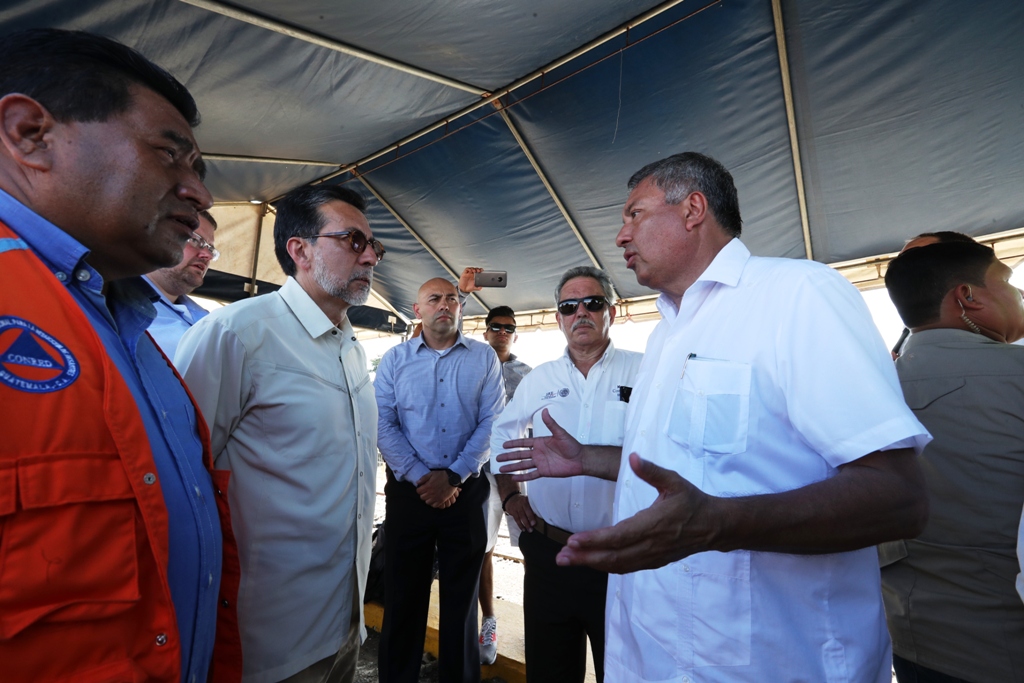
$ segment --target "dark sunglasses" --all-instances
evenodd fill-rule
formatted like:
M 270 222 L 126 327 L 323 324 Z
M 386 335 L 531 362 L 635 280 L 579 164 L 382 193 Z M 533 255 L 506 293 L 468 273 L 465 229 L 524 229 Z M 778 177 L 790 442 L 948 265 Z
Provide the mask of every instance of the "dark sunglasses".
M 517 328 L 515 324 L 500 324 L 491 322 L 488 326 L 489 331 L 496 333 L 504 331 L 508 334 L 515 334 Z
M 564 316 L 569 316 L 576 313 L 581 302 L 588 311 L 595 312 L 602 311 L 609 303 L 605 296 L 590 296 L 579 299 L 568 299 L 558 302 L 557 307 L 558 312 Z
M 316 239 L 322 237 L 332 237 L 340 239 L 350 239 L 351 248 L 357 254 L 362 254 L 367 246 L 370 245 L 378 261 L 381 261 L 386 251 L 382 243 L 375 239 L 370 238 L 361 231 L 356 229 L 346 230 L 346 231 L 323 233 L 311 236 L 310 240 Z

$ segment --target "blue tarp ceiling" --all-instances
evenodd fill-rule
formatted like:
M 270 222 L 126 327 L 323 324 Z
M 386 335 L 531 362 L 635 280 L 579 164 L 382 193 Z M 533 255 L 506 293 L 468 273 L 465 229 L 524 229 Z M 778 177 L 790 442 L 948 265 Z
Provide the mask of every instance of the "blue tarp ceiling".
M 795 127 L 812 257 L 828 264 L 894 251 L 913 233 L 951 228 L 980 236 L 1024 227 L 1024 40 L 1024 4 L 1018 0 L 979 2 L 929 0 L 779 0 L 792 94 L 792 116 L 787 111 L 772 0 L 685 0 L 474 111 L 455 117 L 460 111 L 659 5 L 648 0 L 431 0 L 248 0 L 227 5 L 200 0 L 35 0 L 3 4 L 0 19 L 3 32 L 37 25 L 92 30 L 131 45 L 173 72 L 194 93 L 204 117 L 196 136 L 210 161 L 209 187 L 220 205 L 278 197 L 292 187 L 330 175 L 370 196 L 370 224 L 389 252 L 377 270 L 375 293 L 409 319 L 416 289 L 424 280 L 474 265 L 509 271 L 509 289 L 482 292 L 484 305 L 508 304 L 519 310 L 551 308 L 553 283 L 566 267 L 597 262 L 610 272 L 620 298 L 651 294 L 637 284 L 614 244 L 628 176 L 649 161 L 692 148 L 719 158 L 735 175 L 744 217 L 744 240 L 755 254 L 806 258 L 790 124 Z M 266 284 L 282 281 L 264 246 L 225 260 L 225 275 L 239 284 L 257 269 Z M 342 174 L 342 170 L 447 117 L 445 125 Z M 486 312 L 477 300 L 469 302 L 467 316 Z M 550 192 L 524 150 L 524 144 L 550 185 Z M 237 244 L 241 238 L 218 235 L 219 242 Z

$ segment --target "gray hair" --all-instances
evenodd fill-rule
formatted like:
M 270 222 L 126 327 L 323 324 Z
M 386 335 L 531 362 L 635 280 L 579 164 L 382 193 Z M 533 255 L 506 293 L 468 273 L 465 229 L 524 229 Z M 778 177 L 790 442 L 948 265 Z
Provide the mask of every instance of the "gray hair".
M 568 281 L 580 277 L 587 277 L 593 279 L 599 283 L 602 288 L 605 297 L 610 304 L 615 304 L 612 283 L 609 277 L 603 270 L 590 266 L 578 266 L 569 269 L 562 276 L 554 291 L 555 303 L 559 302 L 562 289 Z
M 710 211 L 727 234 L 733 237 L 740 237 L 742 223 L 735 184 L 731 175 L 720 162 L 708 156 L 694 152 L 684 152 L 647 165 L 633 175 L 626 186 L 632 190 L 648 177 L 652 177 L 655 185 L 665 193 L 665 201 L 669 204 L 677 204 L 693 192 L 700 192 L 707 200 Z

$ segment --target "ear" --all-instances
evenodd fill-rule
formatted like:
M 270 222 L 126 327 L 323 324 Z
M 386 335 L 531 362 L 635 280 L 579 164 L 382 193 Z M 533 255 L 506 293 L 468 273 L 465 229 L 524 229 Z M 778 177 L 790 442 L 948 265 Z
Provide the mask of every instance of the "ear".
M 420 314 L 419 306 L 418 302 L 413 304 L 413 309 L 415 316 L 415 318 L 422 319 L 421 315 Z
M 708 205 L 706 197 L 700 192 L 696 191 L 692 191 L 678 206 L 683 213 L 684 227 L 687 231 L 691 231 L 698 225 L 703 223 L 708 214 Z
M 970 311 L 976 311 L 985 308 L 983 301 L 984 296 L 978 297 L 979 290 L 983 296 L 985 294 L 984 287 L 961 284 L 954 288 L 953 293 L 954 297 L 965 310 Z
M 614 303 L 610 301 L 607 308 L 609 315 L 609 325 L 614 324 L 615 316 L 616 318 L 617 307 Z
M 48 171 L 53 166 L 53 132 L 57 123 L 47 109 L 33 98 L 20 94 L 10 94 L 0 98 L 0 141 L 9 156 L 21 165 L 40 171 Z
M 312 243 L 304 239 L 297 237 L 292 237 L 287 240 L 286 247 L 287 251 L 296 265 L 296 270 L 305 272 L 312 270 L 313 266 L 312 253 Z

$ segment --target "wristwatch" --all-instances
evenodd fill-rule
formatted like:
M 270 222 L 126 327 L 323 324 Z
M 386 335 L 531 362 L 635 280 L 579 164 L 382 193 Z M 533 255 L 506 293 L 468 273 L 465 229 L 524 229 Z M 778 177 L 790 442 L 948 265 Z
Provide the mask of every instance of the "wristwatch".
M 453 487 L 461 487 L 463 482 L 461 477 L 456 473 L 450 469 L 444 469 L 447 476 L 449 485 Z

